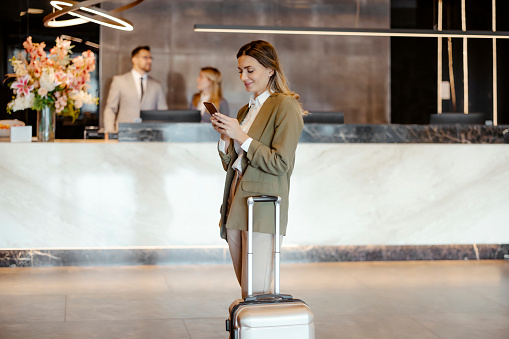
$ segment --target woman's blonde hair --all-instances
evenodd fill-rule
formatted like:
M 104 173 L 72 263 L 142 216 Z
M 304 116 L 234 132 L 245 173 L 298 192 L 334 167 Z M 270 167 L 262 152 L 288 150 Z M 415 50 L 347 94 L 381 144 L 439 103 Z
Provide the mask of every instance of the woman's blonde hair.
M 214 103 L 219 110 L 220 108 L 220 103 L 223 98 L 222 91 L 222 79 L 221 74 L 219 70 L 213 67 L 202 67 L 201 71 L 211 82 L 211 87 L 210 102 Z M 201 90 L 200 92 L 194 94 L 192 101 L 194 107 L 198 107 L 199 102 L 201 94 Z
M 299 99 L 299 95 L 293 91 L 291 91 L 286 80 L 286 78 L 275 49 L 269 42 L 261 40 L 256 40 L 245 45 L 240 48 L 237 54 L 237 60 L 241 55 L 246 55 L 252 57 L 257 60 L 260 64 L 266 68 L 272 69 L 275 71 L 269 79 L 269 91 L 272 93 L 282 93 L 291 96 L 297 100 Z M 308 112 L 304 110 L 301 103 L 299 103 L 302 114 L 307 116 Z

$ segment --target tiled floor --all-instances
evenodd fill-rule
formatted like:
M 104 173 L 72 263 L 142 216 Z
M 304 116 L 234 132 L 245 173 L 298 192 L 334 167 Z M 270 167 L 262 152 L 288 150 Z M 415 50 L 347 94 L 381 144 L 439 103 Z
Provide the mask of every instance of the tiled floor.
M 0 338 L 192 338 L 228 338 L 224 323 L 229 303 L 238 297 L 239 291 L 232 268 L 226 265 L 213 266 L 151 266 L 117 267 L 9 268 L 0 268 Z M 342 263 L 287 264 L 282 266 L 282 290 L 306 301 L 315 312 L 316 338 L 470 338 L 509 339 L 509 261 L 501 261 L 370 262 Z

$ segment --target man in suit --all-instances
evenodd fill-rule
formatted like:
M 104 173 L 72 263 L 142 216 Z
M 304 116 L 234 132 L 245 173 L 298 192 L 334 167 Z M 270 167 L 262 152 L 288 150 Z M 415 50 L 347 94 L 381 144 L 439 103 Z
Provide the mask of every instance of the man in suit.
M 147 72 L 151 71 L 152 59 L 149 46 L 139 46 L 132 51 L 132 56 L 131 60 L 133 66 L 131 71 L 121 75 L 114 76 L 110 88 L 104 112 L 104 128 L 106 132 L 117 132 L 119 122 L 130 123 L 135 122 L 135 119 L 140 118 L 140 110 L 164 110 L 168 109 L 163 90 L 161 84 L 156 80 L 148 76 Z

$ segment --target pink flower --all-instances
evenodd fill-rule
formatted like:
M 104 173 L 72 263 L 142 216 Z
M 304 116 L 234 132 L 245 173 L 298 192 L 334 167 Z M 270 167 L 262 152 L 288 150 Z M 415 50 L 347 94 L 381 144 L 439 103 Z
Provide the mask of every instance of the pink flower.
M 58 99 L 55 101 L 55 105 L 56 113 L 60 113 L 67 105 L 67 97 L 65 93 L 61 94 L 60 92 L 56 92 L 54 96 Z
M 73 62 L 76 67 L 76 68 L 80 68 L 84 66 L 85 64 L 84 58 L 81 56 L 80 56 L 73 58 Z
M 10 76 L 17 77 L 11 87 L 16 95 L 6 108 L 9 112 L 27 108 L 32 108 L 40 103 L 41 97 L 53 99 L 45 103 L 54 106 L 57 114 L 71 114 L 75 119 L 77 112 L 71 108 L 79 108 L 85 103 L 97 103 L 98 98 L 94 98 L 86 91 L 89 89 L 90 73 L 95 70 L 95 55 L 90 51 L 83 52 L 80 56 L 71 59 L 71 42 L 57 37 L 55 47 L 51 48 L 49 55 L 45 51 L 46 43 L 33 43 L 31 36 L 23 44 L 28 57 L 20 56 L 19 60 L 14 57 L 10 60 L 16 73 Z
M 24 47 L 27 53 L 31 53 L 35 48 L 35 47 L 32 42 L 32 38 L 30 35 L 24 43 L 23 42 L 23 47 Z
M 63 49 L 70 49 L 71 47 L 71 42 L 70 40 L 66 40 L 59 37 L 57 37 L 56 40 L 56 46 Z
M 95 57 L 94 53 L 89 50 L 82 52 L 82 55 L 85 59 L 87 64 L 95 64 Z
M 66 57 L 70 52 L 71 48 L 71 43 L 69 40 L 65 40 L 58 37 L 57 36 L 56 42 L 56 46 L 50 49 L 50 56 L 54 57 L 60 61 L 61 63 L 66 61 Z
M 30 78 L 28 75 L 24 75 L 24 76 L 17 78 L 17 80 L 11 85 L 11 89 L 14 89 L 15 93 L 20 94 L 24 96 L 29 96 L 29 93 L 34 89 L 34 85 L 29 85 Z
M 86 58 L 90 58 L 95 59 L 94 53 L 92 51 L 88 50 L 83 52 L 82 51 L 82 56 Z
M 57 85 L 66 84 L 67 78 L 68 80 L 68 76 L 65 72 L 61 71 L 57 71 L 56 73 L 55 71 L 55 80 Z
M 30 56 L 31 61 L 38 60 L 43 61 L 47 59 L 46 53 L 43 49 L 47 46 L 44 42 L 40 43 L 32 43 L 32 37 L 28 37 L 26 41 L 23 44 L 24 47 L 26 51 Z

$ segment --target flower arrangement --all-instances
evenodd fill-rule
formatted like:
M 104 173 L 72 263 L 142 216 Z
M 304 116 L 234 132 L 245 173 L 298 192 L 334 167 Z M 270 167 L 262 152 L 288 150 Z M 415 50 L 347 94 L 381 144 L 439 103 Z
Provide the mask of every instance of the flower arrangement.
M 45 43 L 33 43 L 31 36 L 22 44 L 28 56 L 24 57 L 20 54 L 18 58 L 14 57 L 10 60 L 15 73 L 6 75 L 10 77 L 14 77 L 15 81 L 10 84 L 10 88 L 14 91 L 15 96 L 7 105 L 8 113 L 29 108 L 39 111 L 46 107 L 54 109 L 57 115 L 70 116 L 75 120 L 79 114 L 79 110 L 83 104 L 97 104 L 99 100 L 88 93 L 90 74 L 95 68 L 95 56 L 89 49 L 80 56 L 70 59 L 72 46 L 70 41 L 59 38 L 56 39 L 56 45 L 50 50 L 49 55 L 44 51 Z

